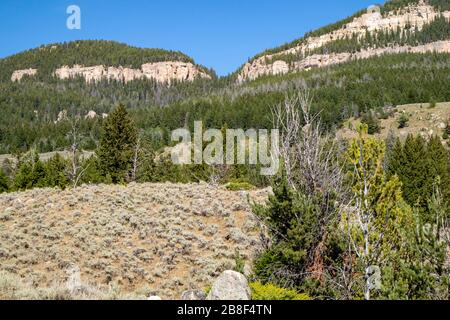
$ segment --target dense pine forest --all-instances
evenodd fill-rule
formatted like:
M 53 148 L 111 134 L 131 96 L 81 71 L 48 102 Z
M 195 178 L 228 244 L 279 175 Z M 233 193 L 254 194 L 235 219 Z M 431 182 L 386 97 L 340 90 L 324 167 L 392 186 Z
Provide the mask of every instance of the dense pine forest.
M 371 109 L 380 110 L 387 106 L 420 102 L 437 102 L 450 101 L 448 86 L 448 66 L 450 62 L 450 54 L 406 54 L 388 55 L 295 74 L 263 77 L 239 87 L 229 78 L 180 83 L 169 86 L 148 80 L 138 80 L 127 83 L 101 81 L 94 84 L 86 84 L 83 78 L 72 80 L 53 80 L 49 82 L 39 82 L 34 79 L 24 79 L 19 83 L 6 82 L 0 83 L 0 106 L 5 115 L 0 119 L 0 153 L 11 153 L 24 152 L 33 147 L 39 152 L 64 150 L 70 146 L 70 141 L 67 137 L 70 127 L 70 118 L 81 116 L 80 126 L 84 136 L 81 148 L 93 151 L 99 141 L 99 134 L 102 121 L 101 116 L 94 119 L 83 119 L 91 109 L 98 114 L 108 113 L 119 104 L 125 105 L 143 133 L 162 139 L 155 144 L 166 144 L 171 130 L 187 125 L 192 128 L 194 120 L 203 120 L 208 127 L 221 127 L 225 124 L 230 128 L 270 128 L 270 107 L 282 101 L 285 94 L 302 87 L 305 83 L 314 90 L 315 98 L 314 107 L 322 111 L 323 125 L 329 129 L 337 129 L 347 117 L 358 116 Z M 67 119 L 57 122 L 59 113 L 67 110 Z

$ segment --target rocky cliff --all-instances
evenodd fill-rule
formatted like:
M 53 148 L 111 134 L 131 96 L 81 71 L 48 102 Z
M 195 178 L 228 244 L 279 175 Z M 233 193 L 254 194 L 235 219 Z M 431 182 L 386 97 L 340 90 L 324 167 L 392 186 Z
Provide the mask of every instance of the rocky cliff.
M 448 42 L 440 42 L 418 47 L 414 49 L 410 47 L 400 47 L 383 48 L 359 52 L 355 54 L 345 53 L 326 55 L 312 55 L 291 65 L 279 58 L 285 55 L 298 54 L 306 55 L 310 52 L 334 41 L 355 36 L 362 37 L 369 33 L 380 31 L 410 30 L 412 32 L 422 29 L 424 25 L 431 22 L 441 15 L 450 20 L 450 11 L 438 12 L 434 7 L 422 2 L 417 5 L 411 5 L 397 11 L 393 11 L 382 14 L 378 7 L 372 7 L 368 9 L 366 13 L 354 19 L 340 28 L 336 30 L 318 37 L 310 37 L 301 42 L 295 47 L 273 54 L 264 55 L 244 65 L 238 76 L 237 81 L 242 82 L 248 80 L 253 80 L 263 75 L 271 75 L 282 74 L 293 71 L 300 71 L 309 67 L 317 66 L 319 67 L 346 61 L 353 58 L 368 58 L 372 56 L 386 53 L 409 52 L 407 51 L 420 52 L 434 51 L 443 52 L 449 52 Z
M 169 61 L 165 62 L 147 63 L 142 65 L 140 69 L 129 68 L 120 66 L 116 67 L 100 65 L 87 67 L 79 65 L 69 66 L 63 66 L 55 70 L 54 75 L 60 79 L 66 79 L 81 76 L 85 78 L 86 82 L 100 81 L 101 79 L 115 80 L 127 82 L 138 79 L 146 78 L 155 80 L 162 83 L 169 83 L 173 81 L 192 81 L 198 78 L 211 78 L 211 76 L 193 64 L 188 62 Z M 20 81 L 24 75 L 32 76 L 38 73 L 37 69 L 15 70 L 11 77 L 11 81 Z
M 242 82 L 248 80 L 253 80 L 261 76 L 283 74 L 290 72 L 297 72 L 317 67 L 324 67 L 350 61 L 356 59 L 364 59 L 385 54 L 412 53 L 424 53 L 429 52 L 450 53 L 450 40 L 448 41 L 440 41 L 418 46 L 399 46 L 395 45 L 387 48 L 379 48 L 367 50 L 363 50 L 353 53 L 346 52 L 342 53 L 320 54 L 314 54 L 291 64 L 281 60 L 274 61 L 273 63 L 267 63 L 263 60 L 257 59 L 250 65 L 246 65 L 239 76 L 237 81 Z
M 160 62 L 143 64 L 140 69 L 135 69 L 120 67 L 107 67 L 102 65 L 89 67 L 85 67 L 76 65 L 72 67 L 66 66 L 59 68 L 55 71 L 55 75 L 61 79 L 65 79 L 77 76 L 81 76 L 85 78 L 87 82 L 98 81 L 104 79 L 110 79 L 128 82 L 136 79 L 140 79 L 144 78 L 153 79 L 160 83 L 175 81 L 192 81 L 198 78 L 212 78 L 208 74 L 201 70 L 192 63 L 173 61 L 168 62 Z
M 17 70 L 13 72 L 13 73 L 11 77 L 11 81 L 19 81 L 25 76 L 33 76 L 37 74 L 37 69 L 33 69 L 31 68 L 29 69 Z

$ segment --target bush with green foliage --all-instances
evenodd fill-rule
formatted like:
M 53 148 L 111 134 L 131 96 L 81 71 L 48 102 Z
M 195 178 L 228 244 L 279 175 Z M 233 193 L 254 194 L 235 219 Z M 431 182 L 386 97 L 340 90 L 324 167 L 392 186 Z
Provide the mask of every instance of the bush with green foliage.
M 251 190 L 255 188 L 256 187 L 247 182 L 236 182 L 232 181 L 226 185 L 226 188 L 231 191 L 236 191 Z
M 402 113 L 399 118 L 398 121 L 398 128 L 401 129 L 406 128 L 408 126 L 409 118 L 407 114 L 406 113 Z
M 381 131 L 381 128 L 380 121 L 375 113 L 371 111 L 364 113 L 361 119 L 362 123 L 367 125 L 368 127 L 368 133 L 372 135 Z
M 46 186 L 51 187 L 59 187 L 63 189 L 67 187 L 69 183 L 68 177 L 66 173 L 67 172 L 66 167 L 67 169 L 67 161 L 64 159 L 58 153 L 50 159 L 45 163 L 46 171 Z
M 311 298 L 306 294 L 296 292 L 295 290 L 282 288 L 275 285 L 271 283 L 262 284 L 261 282 L 251 282 L 250 286 L 252 294 L 252 300 L 261 300 L 259 301 L 266 300 L 311 300 Z
M 446 140 L 447 140 L 450 135 L 450 119 L 448 119 L 443 133 L 443 139 Z
M 0 193 L 6 192 L 9 191 L 10 182 L 9 179 L 4 172 L 3 169 L 0 169 Z
M 431 100 L 428 106 L 429 109 L 433 109 L 436 108 L 437 102 L 435 100 Z

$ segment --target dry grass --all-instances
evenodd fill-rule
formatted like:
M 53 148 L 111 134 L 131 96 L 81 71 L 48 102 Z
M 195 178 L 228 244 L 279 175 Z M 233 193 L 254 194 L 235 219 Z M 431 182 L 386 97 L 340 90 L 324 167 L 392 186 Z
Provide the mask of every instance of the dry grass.
M 143 298 L 149 295 L 158 295 L 167 299 L 178 299 L 185 289 L 204 289 L 221 271 L 234 267 L 234 258 L 236 249 L 246 259 L 248 266 L 260 248 L 259 223 L 251 212 L 246 193 L 229 191 L 224 188 L 213 188 L 206 184 L 132 184 L 128 186 L 84 186 L 73 190 L 37 189 L 25 192 L 0 195 L 0 298 L 77 298 Z M 269 190 L 249 191 L 251 198 L 258 202 L 266 199 Z
M 427 139 L 431 136 L 435 135 L 442 137 L 446 122 L 446 121 L 450 119 L 450 102 L 443 103 L 437 103 L 435 108 L 429 108 L 429 103 L 403 105 L 397 106 L 395 114 L 387 119 L 380 119 L 382 131 L 374 136 L 385 139 L 391 131 L 402 139 L 406 138 L 408 134 L 420 134 Z M 337 137 L 345 139 L 350 139 L 358 137 L 355 129 L 360 122 L 361 121 L 351 118 L 344 124 L 342 129 L 337 132 Z M 409 119 L 407 128 L 398 129 L 398 120 L 401 114 L 405 113 Z M 449 144 L 450 140 L 446 142 Z

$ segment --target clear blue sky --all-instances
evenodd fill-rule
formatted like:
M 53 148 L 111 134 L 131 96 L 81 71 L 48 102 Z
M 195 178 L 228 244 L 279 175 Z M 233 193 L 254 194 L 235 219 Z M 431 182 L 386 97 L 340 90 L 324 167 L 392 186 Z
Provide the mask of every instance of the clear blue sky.
M 381 0 L 128 0 L 0 0 L 0 58 L 28 49 L 51 43 L 81 39 L 100 39 L 120 41 L 134 46 L 178 50 L 183 52 L 194 58 L 196 62 L 215 69 L 220 76 L 234 71 L 249 58 L 262 51 L 282 44 L 300 37 L 306 32 L 348 16 L 376 2 L 385 2 Z M 66 8 L 72 4 L 78 5 L 81 9 L 81 30 L 67 30 L 66 25 L 67 16 Z

